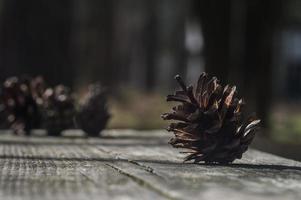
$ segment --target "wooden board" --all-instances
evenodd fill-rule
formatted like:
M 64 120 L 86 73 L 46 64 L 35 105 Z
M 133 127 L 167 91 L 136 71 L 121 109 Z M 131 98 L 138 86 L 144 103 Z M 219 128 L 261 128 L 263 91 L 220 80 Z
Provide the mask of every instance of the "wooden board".
M 301 199 L 301 163 L 254 150 L 249 150 L 242 159 L 228 166 L 181 163 L 183 155 L 178 153 L 179 150 L 171 148 L 167 143 L 169 136 L 165 131 L 150 131 L 113 130 L 105 132 L 103 138 L 82 138 L 79 131 L 69 131 L 65 137 L 58 138 L 41 136 L 29 137 L 18 137 L 3 132 L 0 137 L 0 199 L 24 199 L 28 200 L 41 199 L 62 199 L 66 200 L 87 199 L 199 199 L 245 199 Z

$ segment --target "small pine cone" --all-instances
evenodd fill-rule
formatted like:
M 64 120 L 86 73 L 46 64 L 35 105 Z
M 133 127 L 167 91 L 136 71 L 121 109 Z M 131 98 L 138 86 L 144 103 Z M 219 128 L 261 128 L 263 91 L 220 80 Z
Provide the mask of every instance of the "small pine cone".
M 43 102 L 41 106 L 41 110 L 43 122 L 42 127 L 48 131 L 48 135 L 55 136 L 59 136 L 63 130 L 74 128 L 74 117 L 76 112 L 75 107 L 74 99 L 72 97 L 68 88 L 62 85 L 57 85 L 54 89 L 50 88 L 46 89 L 43 95 Z
M 200 76 L 195 89 L 191 86 L 187 87 L 178 74 L 175 78 L 183 90 L 176 91 L 174 95 L 167 95 L 167 101 L 174 101 L 182 103 L 173 108 L 173 113 L 164 113 L 161 117 L 165 120 L 175 120 L 180 122 L 170 124 L 168 131 L 174 132 L 174 137 L 170 140 L 170 144 L 174 147 L 188 149 L 187 154 L 185 161 L 192 161 L 196 163 L 203 161 L 206 163 L 231 163 L 236 159 L 240 159 L 242 155 L 248 148 L 248 146 L 252 141 L 259 126 L 260 121 L 254 117 L 243 118 L 242 113 L 242 108 L 244 104 L 242 99 L 237 98 L 236 87 L 232 87 L 228 85 L 224 87 L 220 85 L 216 77 L 210 78 L 204 72 Z
M 90 85 L 89 90 L 87 94 L 84 98 L 80 106 L 80 108 L 76 118 L 76 122 L 81 129 L 89 136 L 95 136 L 93 137 L 99 136 L 100 132 L 105 128 L 110 116 L 107 105 L 107 99 L 106 95 L 104 91 L 99 84 L 93 84 L 95 85 Z
M 46 85 L 43 77 L 42 76 L 38 76 L 32 79 L 30 84 L 31 88 L 31 94 L 36 103 L 39 105 L 43 104 L 43 95 L 46 89 Z
M 34 79 L 27 77 L 18 78 L 16 77 L 12 77 L 5 80 L 2 89 L 1 99 L 3 104 L 4 109 L 2 112 L 5 116 L 7 122 L 10 128 L 14 130 L 14 133 L 19 134 L 25 134 L 30 135 L 30 130 L 34 128 L 38 128 L 40 123 L 40 117 L 37 104 L 35 100 L 32 95 L 32 92 L 34 92 L 34 88 L 31 87 L 31 83 Z
M 0 101 L 0 129 L 8 129 L 10 128 L 7 120 L 7 111 L 4 103 L 3 94 L 3 88 L 0 88 L 0 98 L 1 96 Z
M 4 104 L 1 102 L 0 103 L 0 129 L 8 129 L 9 127 L 7 121 L 7 115 L 6 113 Z

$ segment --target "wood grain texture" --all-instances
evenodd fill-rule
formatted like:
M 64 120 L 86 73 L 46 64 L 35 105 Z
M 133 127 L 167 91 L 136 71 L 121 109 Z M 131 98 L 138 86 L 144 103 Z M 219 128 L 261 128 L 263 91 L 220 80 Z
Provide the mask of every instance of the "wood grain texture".
M 78 131 L 70 131 L 65 137 L 57 138 L 41 136 L 30 137 L 18 137 L 3 133 L 0 137 L 0 199 L 62 199 L 66 200 L 81 199 L 219 199 L 261 199 L 301 199 L 301 163 L 254 150 L 249 150 L 242 159 L 231 165 L 226 166 L 182 163 L 183 155 L 179 154 L 179 150 L 171 148 L 167 143 L 169 136 L 165 131 L 150 131 L 144 132 L 128 130 L 111 131 L 105 131 L 103 138 L 87 138 L 81 137 Z M 80 136 L 72 137 L 76 134 Z

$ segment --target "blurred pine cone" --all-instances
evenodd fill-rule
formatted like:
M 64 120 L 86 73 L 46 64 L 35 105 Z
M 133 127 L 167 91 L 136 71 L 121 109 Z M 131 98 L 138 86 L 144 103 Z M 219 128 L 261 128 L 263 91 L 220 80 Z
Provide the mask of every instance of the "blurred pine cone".
M 48 131 L 48 135 L 55 136 L 59 136 L 63 130 L 67 129 L 74 128 L 74 117 L 76 112 L 74 99 L 70 93 L 70 89 L 62 85 L 57 85 L 54 89 L 50 88 L 46 89 L 42 97 L 41 111 L 43 123 L 42 122 L 42 127 Z
M 0 97 L 1 95 L 0 102 L 0 129 L 8 129 L 9 127 L 9 125 L 7 121 L 7 116 L 5 107 L 2 97 L 3 96 L 2 92 L 2 88 L 0 88 Z
M 9 127 L 14 130 L 14 133 L 19 134 L 25 134 L 30 135 L 30 130 L 34 128 L 38 128 L 40 124 L 40 117 L 37 104 L 32 94 L 36 92 L 34 87 L 30 84 L 37 78 L 23 77 L 19 78 L 17 77 L 12 77 L 7 79 L 4 83 L 2 89 L 1 99 L 3 104 L 2 103 L 3 108 L 2 113 L 5 117 Z
M 89 90 L 87 94 L 80 105 L 79 111 L 76 118 L 76 122 L 81 129 L 89 136 L 99 136 L 99 134 L 105 127 L 110 117 L 107 106 L 107 98 L 105 92 L 101 87 L 100 84 L 89 85 Z
M 173 113 L 164 113 L 161 117 L 165 120 L 176 120 L 180 122 L 170 124 L 168 131 L 174 132 L 174 138 L 170 139 L 170 144 L 174 147 L 188 149 L 186 153 L 190 154 L 185 159 L 185 161 L 193 161 L 196 163 L 203 161 L 206 163 L 229 163 L 241 158 L 243 153 L 247 150 L 249 145 L 253 139 L 259 127 L 259 120 L 254 117 L 244 118 L 242 114 L 243 101 L 237 97 L 236 87 L 227 85 L 224 87 L 220 85 L 216 77 L 210 78 L 204 72 L 200 76 L 195 89 L 191 86 L 187 87 L 178 74 L 175 78 L 183 90 L 176 91 L 174 95 L 167 95 L 167 101 L 174 101 L 182 103 L 173 108 Z
M 38 76 L 32 79 L 31 80 L 30 85 L 31 89 L 31 93 L 32 97 L 38 105 L 42 105 L 43 103 L 43 95 L 46 89 L 46 84 L 43 77 L 42 76 Z

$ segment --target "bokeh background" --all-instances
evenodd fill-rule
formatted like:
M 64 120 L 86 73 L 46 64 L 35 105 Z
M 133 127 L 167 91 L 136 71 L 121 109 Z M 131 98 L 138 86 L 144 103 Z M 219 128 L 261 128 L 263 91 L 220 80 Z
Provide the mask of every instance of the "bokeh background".
M 43 75 L 50 84 L 64 83 L 80 94 L 89 83 L 100 81 L 108 90 L 110 97 L 110 105 L 113 116 L 108 128 L 160 129 L 167 125 L 160 118 L 160 114 L 169 110 L 170 106 L 164 100 L 165 95 L 172 92 L 176 86 L 173 76 L 178 73 L 189 83 L 193 83 L 203 70 L 218 77 L 223 84 L 229 83 L 237 85 L 240 94 L 247 102 L 249 112 L 254 111 L 262 120 L 262 129 L 254 144 L 256 148 L 301 160 L 301 35 L 301 1 L 296 0 L 166 0 L 38 0 L 0 0 L 0 80 L 4 81 L 8 76 L 23 75 Z

